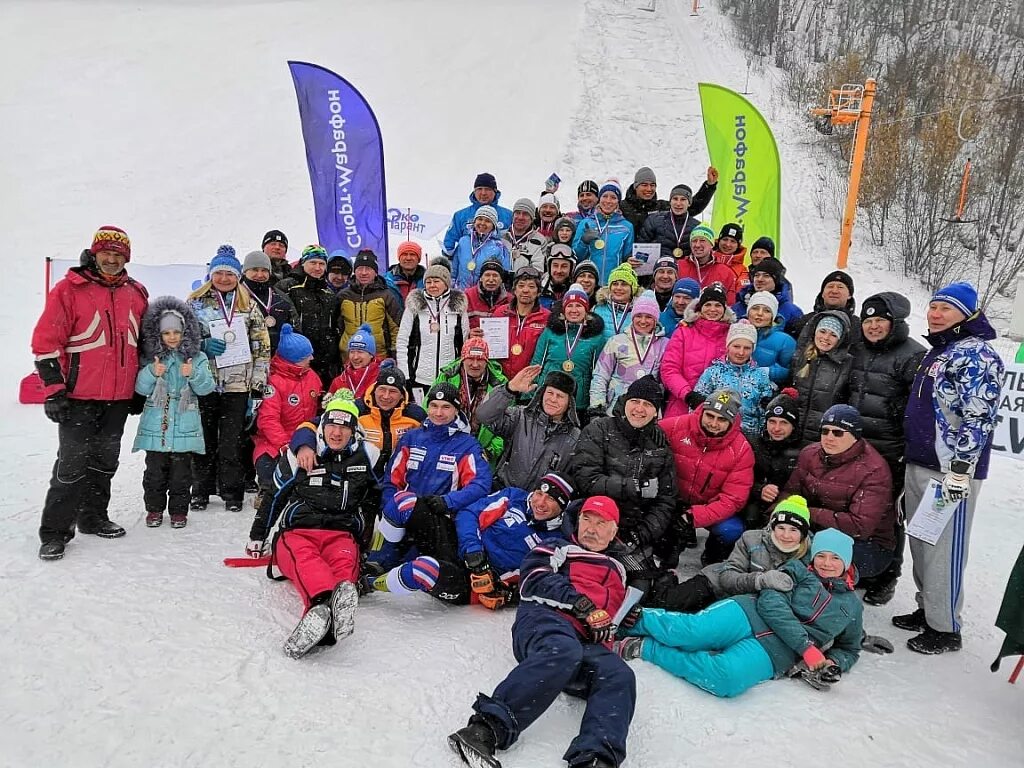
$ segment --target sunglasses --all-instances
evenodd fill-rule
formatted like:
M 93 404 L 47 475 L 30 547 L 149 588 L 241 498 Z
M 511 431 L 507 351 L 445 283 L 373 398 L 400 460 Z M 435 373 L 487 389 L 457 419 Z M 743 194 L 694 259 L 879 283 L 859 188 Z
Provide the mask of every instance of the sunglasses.
M 822 427 L 820 431 L 822 436 L 827 436 L 842 437 L 847 434 L 847 430 L 836 428 L 826 427 Z

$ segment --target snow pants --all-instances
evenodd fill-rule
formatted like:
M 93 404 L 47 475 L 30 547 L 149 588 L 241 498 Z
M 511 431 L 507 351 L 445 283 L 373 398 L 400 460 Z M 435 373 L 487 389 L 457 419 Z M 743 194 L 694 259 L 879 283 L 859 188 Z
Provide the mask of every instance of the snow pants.
M 538 606 L 524 606 L 519 609 L 512 631 L 514 655 L 519 663 L 497 687 L 491 696 L 479 695 L 473 709 L 493 727 L 498 737 L 498 748 L 506 749 L 516 742 L 522 732 L 547 710 L 562 691 L 583 698 L 587 701 L 579 732 L 563 756 L 570 766 L 581 764 L 598 757 L 618 765 L 625 759 L 628 730 L 635 709 L 636 695 L 634 674 L 621 658 L 604 646 L 585 642 L 569 619 L 553 610 Z
M 274 561 L 281 571 L 295 587 L 303 601 L 304 609 L 308 610 L 313 597 L 325 592 L 331 592 L 341 581 L 358 582 L 360 562 L 358 545 L 350 533 L 317 529 L 292 529 L 284 532 L 277 538 L 274 550 Z
M 162 512 L 166 509 L 169 514 L 187 514 L 190 494 L 192 453 L 147 451 L 143 479 L 144 503 L 146 512 Z
M 44 504 L 39 534 L 41 542 L 68 540 L 73 537 L 76 523 L 80 529 L 87 531 L 108 520 L 108 508 L 111 492 L 111 480 L 118 467 L 122 436 L 131 400 L 116 401 L 77 400 L 69 398 L 69 419 L 58 425 L 58 455 L 53 467 L 50 485 Z
M 775 677 L 771 659 L 754 635 L 745 613 L 735 601 L 725 599 L 696 614 L 673 613 L 658 609 L 643 609 L 640 621 L 625 634 L 646 637 L 642 647 L 642 658 L 717 696 L 734 697 L 754 686 Z
M 214 393 L 199 397 L 199 403 L 206 453 L 193 455 L 192 495 L 208 497 L 218 493 L 225 502 L 235 501 L 242 502 L 244 495 L 244 472 L 240 451 L 248 401 L 248 393 Z
M 961 612 L 964 598 L 963 591 L 964 570 L 967 562 L 969 539 L 978 496 L 983 481 L 972 479 L 970 497 L 958 504 L 949 523 L 934 546 L 909 536 L 913 566 L 913 577 L 917 589 L 916 600 L 919 608 L 924 610 L 927 623 L 932 629 L 943 632 L 959 632 L 961 628 Z M 931 479 L 942 481 L 944 473 L 911 463 L 907 465 L 905 488 L 908 521 L 912 520 Z

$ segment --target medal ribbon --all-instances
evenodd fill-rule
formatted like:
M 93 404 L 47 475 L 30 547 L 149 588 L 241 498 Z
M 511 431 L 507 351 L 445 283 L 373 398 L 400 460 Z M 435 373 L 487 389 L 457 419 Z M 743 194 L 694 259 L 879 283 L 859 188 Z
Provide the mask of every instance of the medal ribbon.
M 484 246 L 489 238 L 487 237 L 483 238 L 478 246 L 474 247 L 473 248 L 472 241 L 477 238 L 477 234 L 475 232 L 471 240 L 471 250 L 472 252 L 471 259 L 475 260 L 477 254 Z
M 670 219 L 675 237 L 677 247 L 681 247 L 682 238 L 685 233 L 685 225 L 686 219 L 684 218 L 684 223 L 682 231 L 677 230 L 675 222 L 675 214 L 670 213 Z M 683 217 L 688 216 L 685 213 Z
M 613 326 L 615 334 L 621 333 L 624 326 L 625 321 L 630 305 L 619 305 L 614 302 L 610 302 L 610 310 L 612 317 Z M 615 307 L 622 306 L 622 314 L 618 315 Z
M 432 323 L 436 323 L 440 326 L 440 316 L 443 310 L 447 307 L 448 300 L 446 297 L 443 304 L 441 303 L 440 298 L 434 299 L 431 297 L 426 297 L 426 307 Z M 438 309 L 436 313 L 431 309 L 431 301 L 436 302 Z
M 631 342 L 639 361 L 638 365 L 646 371 L 645 363 L 646 359 L 649 355 L 653 345 L 654 337 L 652 333 L 643 354 L 641 354 L 635 331 L 631 327 L 629 334 Z
M 268 301 L 265 303 L 261 300 L 254 290 L 250 290 L 250 294 L 264 311 L 264 316 L 269 315 L 274 302 L 274 292 L 272 288 L 268 288 Z
M 600 213 L 595 210 L 594 218 L 596 227 L 598 231 L 598 239 L 604 239 L 605 233 L 610 225 L 610 223 L 612 216 L 607 217 L 603 229 L 600 225 L 600 219 L 603 214 Z
M 233 321 L 237 299 L 237 290 L 232 292 L 232 298 L 230 314 L 227 309 L 221 293 L 220 291 L 215 291 L 220 307 L 222 315 L 227 323 L 229 330 Z
M 569 341 L 569 335 L 568 322 L 564 339 L 566 354 L 567 359 L 571 359 L 572 353 L 577 346 L 582 335 L 584 324 L 580 324 L 574 340 L 570 346 Z

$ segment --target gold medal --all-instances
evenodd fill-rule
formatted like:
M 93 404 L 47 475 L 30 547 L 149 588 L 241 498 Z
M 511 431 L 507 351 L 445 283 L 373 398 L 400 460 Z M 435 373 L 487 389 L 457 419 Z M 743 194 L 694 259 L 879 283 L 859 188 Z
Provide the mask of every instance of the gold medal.
M 474 261 L 470 261 L 467 265 L 468 270 L 472 271 L 471 272 L 475 270 L 476 266 L 476 262 Z
M 673 250 L 673 256 L 677 259 L 681 259 L 684 255 L 684 250 L 678 247 Z
M 520 355 L 523 351 L 523 346 L 517 343 L 517 344 L 512 345 L 511 350 L 512 355 Z
M 571 373 L 574 369 L 575 366 L 573 360 L 567 360 L 562 363 L 562 370 L 567 373 Z
M 272 316 L 269 315 L 265 317 L 265 323 L 267 327 L 274 327 L 276 324 L 276 319 Z
M 604 249 L 605 247 L 605 241 L 602 239 L 597 239 L 594 244 L 596 249 Z

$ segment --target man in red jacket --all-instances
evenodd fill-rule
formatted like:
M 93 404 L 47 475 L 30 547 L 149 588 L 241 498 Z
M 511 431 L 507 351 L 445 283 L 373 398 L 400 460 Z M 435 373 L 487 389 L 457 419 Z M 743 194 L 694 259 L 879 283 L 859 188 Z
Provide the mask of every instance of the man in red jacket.
M 701 561 L 704 566 L 721 561 L 728 557 L 735 542 L 743 533 L 744 525 L 739 513 L 745 504 L 753 484 L 755 463 L 752 449 L 741 431 L 738 419 L 741 404 L 736 394 L 729 390 L 714 391 L 693 413 L 661 420 L 660 425 L 667 437 L 675 459 L 678 482 L 678 524 L 673 526 L 662 540 L 662 565 L 669 568 L 676 567 L 686 527 L 708 528 L 710 532 Z
M 148 306 L 148 295 L 144 287 L 126 274 L 125 265 L 130 258 L 130 240 L 123 230 L 107 225 L 96 232 L 90 249 L 83 254 L 82 265 L 73 269 L 49 292 L 44 310 L 34 330 L 31 343 L 37 369 L 46 391 L 45 415 L 58 425 L 59 448 L 42 514 L 39 558 L 46 560 L 62 559 L 67 542 L 78 532 L 109 538 L 125 536 L 125 530 L 108 519 L 111 481 L 118 466 L 121 439 L 127 415 L 140 413 L 146 398 L 133 394 L 138 367 L 138 340 L 140 321 Z

